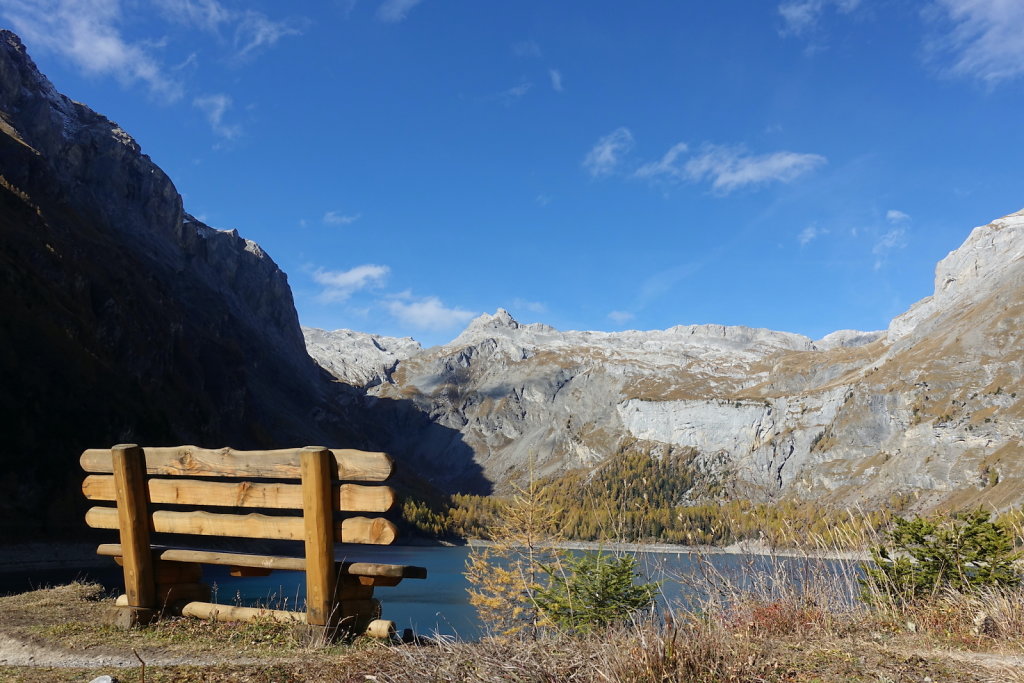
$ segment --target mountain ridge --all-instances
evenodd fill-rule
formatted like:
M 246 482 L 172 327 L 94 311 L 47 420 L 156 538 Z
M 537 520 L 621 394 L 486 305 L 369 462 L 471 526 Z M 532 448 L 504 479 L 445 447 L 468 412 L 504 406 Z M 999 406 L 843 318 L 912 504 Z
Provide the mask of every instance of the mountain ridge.
M 871 332 L 840 330 L 815 341 L 801 335 L 735 326 L 693 325 L 643 332 L 560 332 L 542 323 L 520 324 L 504 309 L 477 317 L 450 343 L 409 353 L 367 389 L 372 396 L 400 396 L 414 402 L 437 423 L 459 430 L 485 472 L 501 489 L 522 481 L 528 470 L 545 476 L 595 467 L 637 440 L 653 453 L 670 447 L 695 449 L 694 467 L 714 480 L 727 482 L 729 495 L 769 500 L 788 496 L 844 505 L 881 506 L 894 495 L 911 498 L 922 508 L 976 501 L 1003 507 L 1023 502 L 1024 406 L 1017 397 L 1024 369 L 1019 331 L 1024 320 L 1024 210 L 975 228 L 961 247 L 950 252 L 936 267 L 935 292 L 893 320 L 888 329 Z

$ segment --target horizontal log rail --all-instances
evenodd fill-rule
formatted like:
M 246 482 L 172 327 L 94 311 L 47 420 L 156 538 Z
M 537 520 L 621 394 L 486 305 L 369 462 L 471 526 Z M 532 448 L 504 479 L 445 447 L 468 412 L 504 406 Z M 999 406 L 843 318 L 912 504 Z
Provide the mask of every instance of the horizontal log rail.
M 245 622 L 257 620 L 266 620 L 284 623 L 293 623 L 302 624 L 306 623 L 306 613 L 292 611 L 257 608 L 238 607 L 198 601 L 193 601 L 183 605 L 181 611 L 182 615 L 224 622 Z
M 228 448 L 216 449 L 205 449 L 193 446 L 175 447 L 144 447 L 147 474 L 166 475 L 184 475 L 202 477 L 234 477 L 296 479 L 300 478 L 300 449 L 241 451 Z M 387 453 L 363 451 L 351 449 L 329 449 L 334 457 L 337 472 L 332 474 L 332 478 L 343 481 L 386 481 L 393 471 L 393 461 Z M 112 473 L 111 454 L 110 449 L 86 449 L 79 460 L 84 471 L 92 473 Z
M 269 539 L 274 540 L 304 540 L 304 521 L 302 517 L 269 516 L 255 513 L 240 515 L 203 512 L 185 512 L 158 510 L 151 514 L 152 532 L 165 533 Z M 383 518 L 352 517 L 334 524 L 334 537 L 337 542 L 382 545 L 390 545 L 397 536 L 397 529 L 393 523 Z M 87 525 L 93 528 L 120 529 L 117 508 L 93 507 L 88 510 L 85 517 Z
M 204 505 L 213 506 L 276 509 L 303 509 L 301 484 L 238 482 L 214 482 L 190 479 L 151 479 L 146 482 L 150 502 L 156 504 Z M 332 488 L 332 509 L 337 512 L 386 512 L 393 507 L 396 499 L 394 491 L 391 487 L 378 485 L 336 484 Z M 81 487 L 87 500 L 116 501 L 116 494 L 112 475 L 95 475 L 86 476 Z
M 304 558 L 187 549 L 154 546 L 155 559 L 176 562 L 192 562 L 228 566 L 239 566 L 283 570 L 304 571 L 307 565 Z M 387 578 L 404 578 L 425 579 L 428 571 L 424 567 L 363 562 L 340 562 L 340 570 L 343 574 Z M 100 544 L 97 550 L 98 555 L 117 557 L 122 554 L 121 544 Z

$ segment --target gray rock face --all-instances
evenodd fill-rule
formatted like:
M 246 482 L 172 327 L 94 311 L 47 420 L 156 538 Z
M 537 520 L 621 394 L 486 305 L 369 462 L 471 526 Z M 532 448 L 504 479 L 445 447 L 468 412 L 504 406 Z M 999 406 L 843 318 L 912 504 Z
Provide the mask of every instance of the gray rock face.
M 373 386 L 389 380 L 398 362 L 422 350 L 421 345 L 411 338 L 396 338 L 345 330 L 327 331 L 315 328 L 302 327 L 306 346 L 311 356 L 336 378 L 356 386 Z
M 488 478 L 501 486 L 524 479 L 531 461 L 540 475 L 594 467 L 629 443 L 643 442 L 655 455 L 668 447 L 695 448 L 697 469 L 727 484 L 732 494 L 761 499 L 790 496 L 846 505 L 880 506 L 896 495 L 915 497 L 916 505 L 991 503 L 999 508 L 1024 501 L 1024 352 L 1024 211 L 975 229 L 964 245 L 938 264 L 935 292 L 880 332 L 839 331 L 815 342 L 799 335 L 747 328 L 701 325 L 642 332 L 561 332 L 542 324 L 521 325 L 505 310 L 477 318 L 450 344 L 409 354 L 370 392 L 373 396 L 409 398 L 437 424 L 459 431 Z M 322 345 L 309 350 L 326 369 L 339 362 Z M 359 360 L 373 370 L 383 361 Z

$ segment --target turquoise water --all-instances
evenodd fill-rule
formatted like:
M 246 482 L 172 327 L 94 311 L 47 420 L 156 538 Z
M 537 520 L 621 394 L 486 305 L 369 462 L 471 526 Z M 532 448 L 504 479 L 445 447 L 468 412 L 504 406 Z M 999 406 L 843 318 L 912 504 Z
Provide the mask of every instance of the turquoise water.
M 356 546 L 348 557 L 338 555 L 339 560 L 362 561 L 423 566 L 429 570 L 426 580 L 406 579 L 397 586 L 376 588 L 375 595 L 382 603 L 383 616 L 396 622 L 399 629 L 412 628 L 417 634 L 440 634 L 468 639 L 479 637 L 481 631 L 473 608 L 468 604 L 467 582 L 463 574 L 470 547 L 397 546 Z M 853 579 L 855 563 L 795 558 L 767 558 L 762 556 L 718 553 L 696 555 L 683 548 L 679 551 L 635 552 L 641 572 L 648 580 L 662 580 L 660 604 L 690 610 L 713 589 L 716 575 L 736 586 L 752 586 L 770 576 L 785 575 L 789 586 L 802 585 L 814 577 L 830 574 L 846 583 L 849 595 L 855 595 Z M 215 601 L 227 604 L 256 604 L 284 609 L 294 609 L 304 601 L 304 572 L 277 571 L 266 577 L 230 577 L 226 567 L 204 565 L 204 580 L 215 588 Z M 123 590 L 120 568 L 111 561 L 109 569 L 84 572 L 69 571 L 33 572 L 31 577 L 0 575 L 0 592 L 18 592 L 41 586 L 61 584 L 77 578 L 96 580 L 112 590 Z

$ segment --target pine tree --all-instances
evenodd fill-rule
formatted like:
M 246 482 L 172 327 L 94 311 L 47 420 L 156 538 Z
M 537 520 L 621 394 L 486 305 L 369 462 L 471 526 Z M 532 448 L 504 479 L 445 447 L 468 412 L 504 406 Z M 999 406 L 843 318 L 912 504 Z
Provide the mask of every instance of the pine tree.
M 585 631 L 602 628 L 627 620 L 638 612 L 650 607 L 659 591 L 657 583 L 637 583 L 636 558 L 629 555 L 614 556 L 598 551 L 567 559 L 562 564 L 543 567 L 549 578 L 547 585 L 536 589 L 533 600 L 544 617 L 559 628 L 576 631 Z

